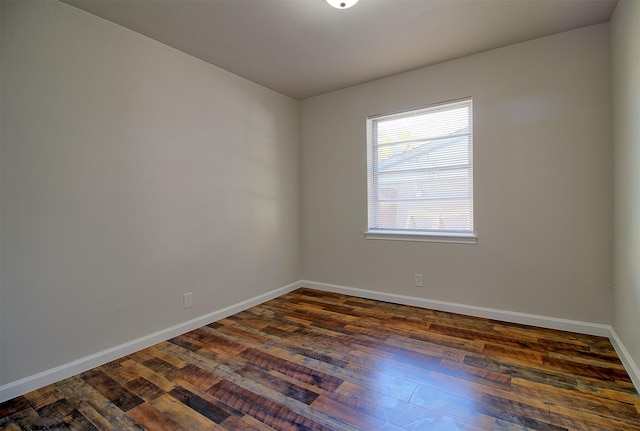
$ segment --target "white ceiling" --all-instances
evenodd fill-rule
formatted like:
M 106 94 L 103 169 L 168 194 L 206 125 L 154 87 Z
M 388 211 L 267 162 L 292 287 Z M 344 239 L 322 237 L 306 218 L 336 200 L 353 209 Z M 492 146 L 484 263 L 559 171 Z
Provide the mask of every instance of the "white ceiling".
M 565 31 L 608 21 L 618 0 L 361 0 L 354 7 L 344 10 L 334 9 L 323 0 L 64 0 L 69 4 L 128 28 L 295 99 L 302 99 L 368 81 L 499 47 Z

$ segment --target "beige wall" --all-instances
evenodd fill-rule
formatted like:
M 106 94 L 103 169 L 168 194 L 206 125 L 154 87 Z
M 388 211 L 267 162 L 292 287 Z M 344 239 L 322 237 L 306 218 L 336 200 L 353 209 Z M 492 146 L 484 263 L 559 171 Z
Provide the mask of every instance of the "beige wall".
M 295 282 L 300 279 L 298 124 L 298 103 L 145 37 L 58 2 L 2 2 L 2 93 L 1 332 L 0 382 L 7 383 L 163 329 Z M 193 291 L 194 308 L 182 309 L 182 293 Z
M 618 4 L 611 21 L 612 75 L 613 103 L 613 132 L 615 148 L 615 267 L 614 312 L 613 326 L 636 365 L 640 365 L 640 78 L 640 2 L 622 0 Z
M 305 100 L 301 104 L 301 140 L 303 279 L 377 291 L 596 323 L 611 323 L 612 243 L 612 147 L 610 143 L 608 25 L 604 24 L 498 49 Z M 365 118 L 369 116 L 469 96 L 474 98 L 474 190 L 477 245 L 382 241 L 365 239 L 363 233 L 366 228 L 366 171 Z M 413 273 L 424 273 L 424 288 L 413 287 Z

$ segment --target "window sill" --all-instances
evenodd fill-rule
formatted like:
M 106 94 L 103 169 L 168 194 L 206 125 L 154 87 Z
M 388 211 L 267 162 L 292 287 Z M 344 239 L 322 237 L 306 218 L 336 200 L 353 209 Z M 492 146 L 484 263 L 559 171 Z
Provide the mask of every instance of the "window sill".
M 433 232 L 403 231 L 385 230 L 368 230 L 365 234 L 366 239 L 381 240 L 403 241 L 424 242 L 449 243 L 464 244 L 477 244 L 477 236 L 472 233 L 457 233 L 445 232 L 447 233 Z

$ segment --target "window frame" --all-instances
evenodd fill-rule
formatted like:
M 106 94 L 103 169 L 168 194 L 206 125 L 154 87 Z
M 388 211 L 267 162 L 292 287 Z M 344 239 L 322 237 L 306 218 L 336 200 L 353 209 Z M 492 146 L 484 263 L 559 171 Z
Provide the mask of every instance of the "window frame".
M 367 170 L 367 228 L 365 232 L 365 238 L 375 240 L 413 241 L 426 242 L 470 244 L 477 244 L 477 236 L 475 230 L 474 179 L 474 162 L 473 97 L 465 97 L 457 99 L 440 102 L 413 108 L 400 110 L 388 113 L 374 115 L 367 117 L 366 122 Z M 423 111 L 436 110 L 447 105 L 454 105 L 468 102 L 470 111 L 469 130 L 469 136 L 471 148 L 470 162 L 471 188 L 471 220 L 472 228 L 467 230 L 387 229 L 371 228 L 375 202 L 374 198 L 377 185 L 374 179 L 377 173 L 373 171 L 377 165 L 375 157 L 375 151 L 378 145 L 374 140 L 374 123 L 384 118 L 404 115 L 408 116 L 417 114 Z

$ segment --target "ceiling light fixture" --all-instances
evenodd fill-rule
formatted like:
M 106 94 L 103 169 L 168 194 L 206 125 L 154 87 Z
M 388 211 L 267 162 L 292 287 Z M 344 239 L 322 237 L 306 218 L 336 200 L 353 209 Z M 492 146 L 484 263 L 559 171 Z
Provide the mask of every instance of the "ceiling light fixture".
M 340 9 L 346 9 L 351 7 L 356 4 L 359 0 L 326 0 L 328 4 L 329 4 L 335 8 Z

